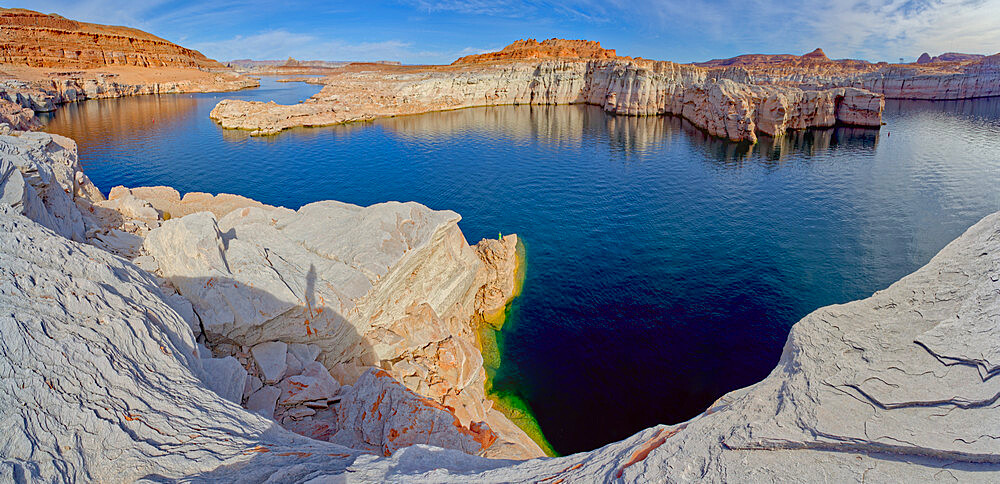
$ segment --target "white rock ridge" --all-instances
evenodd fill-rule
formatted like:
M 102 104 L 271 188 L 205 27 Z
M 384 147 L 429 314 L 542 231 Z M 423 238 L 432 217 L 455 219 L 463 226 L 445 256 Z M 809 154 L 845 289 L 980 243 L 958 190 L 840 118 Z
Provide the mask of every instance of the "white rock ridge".
M 144 478 L 176 479 L 216 470 L 220 466 L 256 463 L 243 469 L 247 479 L 259 479 L 285 467 L 289 479 L 308 474 L 305 468 L 292 469 L 298 464 L 329 470 L 344 466 L 355 453 L 345 448 L 300 437 L 208 390 L 194 338 L 185 322 L 164 300 L 153 278 L 139 268 L 98 248 L 70 241 L 18 214 L 7 205 L 0 206 L 0 364 L 0 482 L 63 482 L 74 481 L 129 482 Z M 267 462 L 276 463 L 268 469 L 256 467 Z M 278 455 L 290 451 L 298 458 Z
M 655 427 L 600 449 L 563 458 L 519 462 L 486 460 L 463 453 L 419 446 L 402 448 L 387 458 L 362 457 L 341 447 L 293 435 L 223 399 L 205 387 L 194 340 L 183 320 L 161 298 L 154 279 L 128 263 L 95 248 L 69 241 L 5 208 L 0 209 L 0 272 L 0 329 L 4 336 L 0 350 L 0 419 L 5 437 L 0 443 L 0 474 L 19 480 L 75 479 L 125 481 L 152 476 L 256 479 L 267 474 L 284 483 L 349 472 L 358 481 L 415 480 L 498 482 L 528 482 L 548 478 L 591 481 L 706 480 L 799 480 L 820 474 L 833 481 L 932 480 L 950 476 L 962 481 L 993 481 L 1000 473 L 995 379 L 996 329 L 1000 305 L 1000 213 L 989 216 L 941 251 L 927 266 L 868 299 L 819 309 L 794 325 L 778 367 L 761 383 L 730 393 L 697 418 L 680 425 Z M 381 432 L 369 439 L 385 443 Z
M 837 123 L 876 127 L 880 125 L 883 103 L 882 97 L 862 89 L 840 87 L 818 91 L 807 91 L 794 87 L 750 84 L 747 72 L 741 69 L 709 69 L 666 62 L 615 59 L 599 61 L 540 61 L 453 67 L 408 73 L 370 71 L 337 73 L 323 79 L 324 90 L 305 102 L 292 106 L 235 100 L 222 100 L 209 115 L 225 128 L 250 130 L 252 135 L 272 134 L 291 127 L 325 125 L 382 117 L 476 106 L 514 104 L 589 104 L 601 106 L 608 112 L 633 116 L 672 114 L 682 116 L 711 134 L 733 140 L 756 141 L 758 132 L 778 137 L 790 129 L 833 126 Z
M 296 211 L 271 207 L 244 207 L 219 219 L 207 211 L 165 221 L 147 235 L 142 250 L 152 258 L 158 273 L 191 302 L 205 336 L 213 345 L 250 346 L 264 384 L 302 387 L 306 380 L 283 381 L 290 361 L 299 371 L 308 363 L 286 353 L 286 344 L 315 345 L 319 350 L 318 360 L 344 385 L 351 385 L 367 368 L 378 365 L 411 390 L 451 409 L 464 428 L 497 428 L 501 442 L 495 449 L 507 448 L 497 455 L 522 458 L 543 455 L 538 446 L 497 411 L 484 394 L 485 375 L 473 325 L 477 310 L 497 310 L 477 303 L 476 295 L 487 282 L 485 266 L 457 227 L 459 215 L 449 211 L 434 211 L 415 203 L 386 203 L 363 207 L 329 201 L 309 204 Z M 279 400 L 275 417 L 283 419 L 287 412 L 281 407 L 303 402 Z M 255 405 L 270 406 L 270 392 L 252 397 Z M 292 408 L 290 417 L 306 411 Z
M 65 237 L 79 241 L 86 240 L 88 229 L 94 228 L 88 217 L 94 203 L 105 199 L 82 171 L 77 156 L 76 143 L 69 138 L 43 133 L 14 132 L 10 135 L 0 136 L 0 204 L 5 204 Z

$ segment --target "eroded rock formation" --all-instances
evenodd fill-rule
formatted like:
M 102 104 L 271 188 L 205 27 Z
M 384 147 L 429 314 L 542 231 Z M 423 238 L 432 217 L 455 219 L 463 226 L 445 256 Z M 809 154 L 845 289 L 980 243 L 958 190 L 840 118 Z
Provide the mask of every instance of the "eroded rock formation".
M 499 51 L 466 56 L 454 61 L 452 65 L 465 64 L 473 64 L 493 62 L 518 61 L 552 59 L 564 59 L 610 60 L 618 57 L 615 50 L 602 48 L 599 42 L 582 40 L 569 40 L 553 38 L 539 42 L 534 39 L 526 39 L 518 40 Z
M 747 70 L 751 83 L 757 84 L 790 86 L 810 90 L 819 90 L 837 87 L 852 87 L 865 89 L 895 99 L 922 99 L 939 100 L 962 99 L 1000 95 L 1000 54 L 988 56 L 965 54 L 944 54 L 939 57 L 922 56 L 915 64 L 872 63 L 853 59 L 830 60 L 818 49 L 812 53 L 801 56 L 783 54 L 775 55 L 745 55 L 727 59 L 719 59 L 698 64 L 705 67 L 737 66 Z
M 60 104 L 82 100 L 150 94 L 193 92 L 230 91 L 259 85 L 256 80 L 242 77 L 198 52 L 135 29 L 84 23 L 22 9 L 0 9 L 0 122 L 19 130 L 38 128 L 34 113 L 52 111 Z
M 8 65 L 20 65 L 32 67 L 86 69 L 108 66 L 175 67 L 206 69 L 224 69 L 221 64 L 192 49 L 188 49 L 137 29 L 80 22 L 67 19 L 57 15 L 48 15 L 24 9 L 0 9 L 0 63 Z
M 225 128 L 250 130 L 252 135 L 272 134 L 291 127 L 326 125 L 381 117 L 484 105 L 585 103 L 603 106 L 607 112 L 631 116 L 674 114 L 682 116 L 714 135 L 733 140 L 756 141 L 758 132 L 778 137 L 788 129 L 832 126 L 837 123 L 880 126 L 883 103 L 881 97 L 860 89 L 837 88 L 819 91 L 804 91 L 795 87 L 750 85 L 745 70 L 731 68 L 711 70 L 668 62 L 619 59 L 604 61 L 555 61 L 494 63 L 404 72 L 389 72 L 376 69 L 338 73 L 324 79 L 325 87 L 308 101 L 292 106 L 233 100 L 220 101 L 210 115 Z
M 516 252 L 478 251 L 468 245 L 457 225 L 457 213 L 433 211 L 414 203 L 388 203 L 364 208 L 337 202 L 319 202 L 294 211 L 231 195 L 188 194 L 182 199 L 174 189 L 159 187 L 128 189 L 117 186 L 106 201 L 79 169 L 73 140 L 43 133 L 15 133 L 0 139 L 5 175 L 0 181 L 0 198 L 10 211 L 20 212 L 66 236 L 134 261 L 140 267 L 156 275 L 163 298 L 207 347 L 199 351 L 211 367 L 208 388 L 301 434 L 373 452 L 387 454 L 417 442 L 497 457 L 526 458 L 544 455 L 537 445 L 495 408 L 484 394 L 485 375 L 473 325 L 483 320 L 483 313 L 501 311 L 512 297 Z M 409 404 L 407 412 L 392 410 Z M 376 427 L 386 434 L 373 436 Z

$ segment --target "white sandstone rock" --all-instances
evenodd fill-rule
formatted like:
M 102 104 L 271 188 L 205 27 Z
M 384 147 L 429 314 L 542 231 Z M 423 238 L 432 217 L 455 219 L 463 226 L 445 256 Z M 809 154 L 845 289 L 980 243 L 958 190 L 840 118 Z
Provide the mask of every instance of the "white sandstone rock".
M 249 410 L 269 419 L 273 418 L 277 400 L 281 394 L 281 390 L 273 386 L 265 386 L 251 394 L 247 399 L 246 408 Z
M 293 343 L 288 345 L 288 352 L 295 355 L 300 362 L 304 365 L 316 360 L 321 351 L 319 346 L 312 344 Z
M 284 342 L 276 341 L 272 341 L 258 344 L 251 348 L 251 352 L 263 376 L 266 383 L 275 383 L 279 381 L 284 377 L 287 367 L 286 360 L 287 350 L 287 346 Z
M 345 448 L 295 435 L 219 396 L 202 382 L 206 377 L 188 324 L 163 300 L 155 279 L 137 267 L 100 249 L 68 240 L 21 215 L 19 210 L 0 203 L 0 401 L 0 482 L 133 482 L 141 479 L 255 481 L 279 475 L 281 481 L 297 481 L 321 471 L 338 475 L 357 454 Z
M 233 356 L 222 358 L 203 357 L 201 364 L 205 371 L 207 386 L 224 398 L 237 404 L 241 403 L 244 392 L 247 375 L 247 371 Z
M 65 237 L 78 241 L 84 241 L 88 231 L 95 223 L 89 215 L 89 207 L 104 198 L 81 170 L 78 161 L 75 142 L 62 136 L 44 133 L 24 132 L 15 132 L 10 135 L 0 135 L 0 202 L 12 207 L 21 213 Z

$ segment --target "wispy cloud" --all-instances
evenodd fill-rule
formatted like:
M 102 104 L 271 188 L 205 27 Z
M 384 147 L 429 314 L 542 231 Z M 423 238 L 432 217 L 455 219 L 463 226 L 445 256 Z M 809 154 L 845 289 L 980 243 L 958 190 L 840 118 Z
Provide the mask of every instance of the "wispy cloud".
M 460 55 L 464 55 L 468 48 L 455 52 L 441 52 L 416 49 L 413 43 L 396 40 L 352 43 L 336 39 L 325 39 L 312 34 L 295 33 L 284 30 L 272 30 L 246 36 L 239 35 L 222 41 L 194 42 L 189 45 L 212 58 L 226 61 L 243 58 L 264 59 L 283 59 L 291 56 L 303 60 L 405 60 L 409 63 L 424 62 L 444 62 L 440 59 L 451 59 Z
M 686 3 L 663 0 L 608 0 L 618 16 L 635 18 L 637 24 L 648 30 L 686 32 L 691 43 L 706 42 L 730 46 L 731 54 L 755 52 L 804 52 L 820 46 L 832 56 L 893 60 L 899 57 L 914 57 L 925 51 L 935 53 L 950 51 L 993 53 L 1000 50 L 1000 0 L 801 0 L 795 3 L 757 0 L 718 0 L 701 3 L 697 8 Z

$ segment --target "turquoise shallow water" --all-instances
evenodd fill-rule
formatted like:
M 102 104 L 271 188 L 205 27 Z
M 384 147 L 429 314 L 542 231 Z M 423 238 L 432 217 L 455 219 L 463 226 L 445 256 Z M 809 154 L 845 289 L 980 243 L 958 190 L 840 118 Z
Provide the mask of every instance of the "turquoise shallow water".
M 335 127 L 294 130 L 263 139 L 220 129 L 207 116 L 218 99 L 237 97 L 290 103 L 311 96 L 319 87 L 299 83 L 279 84 L 265 78 L 262 88 L 238 93 L 156 96 L 86 102 L 61 108 L 49 120 L 48 130 L 77 138 L 86 172 L 104 192 L 113 186 L 170 185 L 184 191 L 230 192 L 293 208 L 315 200 L 334 199 L 365 205 L 387 200 L 415 200 L 437 209 L 452 209 L 464 215 L 461 226 L 470 242 L 502 233 L 519 233 L 527 243 L 527 281 L 499 338 L 503 361 L 495 376 L 496 390 L 518 395 L 530 405 L 550 442 L 561 454 L 592 449 L 657 423 L 674 423 L 691 418 L 724 393 L 760 380 L 774 367 L 791 324 L 818 307 L 865 297 L 914 270 L 978 219 L 1000 207 L 1000 98 L 953 102 L 888 102 L 883 130 L 850 129 L 812 130 L 749 146 L 710 138 L 678 117 L 618 118 L 586 106 L 476 108 Z

